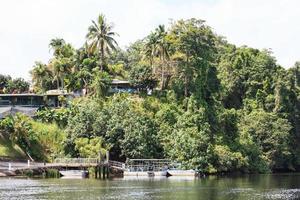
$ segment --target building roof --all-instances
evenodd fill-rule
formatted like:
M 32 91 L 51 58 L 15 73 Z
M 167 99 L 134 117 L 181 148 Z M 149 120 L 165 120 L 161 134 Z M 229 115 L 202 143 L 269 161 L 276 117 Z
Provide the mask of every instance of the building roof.
M 126 80 L 119 80 L 115 79 L 111 81 L 113 82 L 110 84 L 130 84 L 130 82 Z
M 31 93 L 22 93 L 20 94 L 0 94 L 0 97 L 7 97 L 12 96 L 16 97 L 29 96 L 38 96 L 42 97 L 43 95 Z

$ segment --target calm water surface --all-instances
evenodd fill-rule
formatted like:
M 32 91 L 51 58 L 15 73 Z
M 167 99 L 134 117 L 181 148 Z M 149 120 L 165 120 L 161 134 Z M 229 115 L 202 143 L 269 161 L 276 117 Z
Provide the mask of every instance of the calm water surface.
M 26 179 L 4 178 L 0 178 L 0 199 L 7 199 L 11 200 L 18 199 L 80 199 L 84 200 L 89 199 L 101 199 L 105 200 L 109 199 L 144 200 L 168 199 L 173 200 L 179 199 L 204 200 L 253 200 L 251 199 L 264 200 L 300 199 L 300 174 L 279 174 L 275 175 L 253 175 L 230 177 L 211 177 L 200 179 L 176 179 L 172 178 L 156 179 L 136 179 L 128 180 L 120 179 L 110 180 L 80 179 Z

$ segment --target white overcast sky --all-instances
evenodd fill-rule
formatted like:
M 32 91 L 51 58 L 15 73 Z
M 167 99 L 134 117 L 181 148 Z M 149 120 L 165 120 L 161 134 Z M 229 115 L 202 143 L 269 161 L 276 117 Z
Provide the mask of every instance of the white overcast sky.
M 159 24 L 167 24 L 170 19 L 185 19 L 194 17 L 206 20 L 207 24 L 213 28 L 215 32 L 226 37 L 228 41 L 237 45 L 246 45 L 260 49 L 267 48 L 272 50 L 279 63 L 286 68 L 291 67 L 300 57 L 300 0 L 294 0 L 28 0 L 27 0 L 0 0 L 0 74 L 8 74 L 14 77 L 22 77 L 28 80 L 30 78 L 29 71 L 37 60 L 47 62 L 50 57 L 48 45 L 51 38 L 62 37 L 77 48 L 83 44 L 88 27 L 91 23 L 91 20 L 96 18 L 99 13 L 104 13 L 109 21 L 114 23 L 116 32 L 120 35 L 117 40 L 122 47 L 128 45 L 136 40 L 144 37 Z

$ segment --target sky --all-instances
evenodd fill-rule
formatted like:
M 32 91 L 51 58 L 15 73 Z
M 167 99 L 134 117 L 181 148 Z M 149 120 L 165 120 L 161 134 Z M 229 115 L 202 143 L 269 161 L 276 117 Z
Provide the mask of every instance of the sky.
M 0 0 L 0 74 L 10 75 L 14 77 L 22 77 L 29 81 L 30 77 L 29 72 L 32 68 L 35 61 L 41 61 L 47 63 L 51 56 L 48 45 L 50 40 L 54 38 L 63 38 L 77 48 L 81 47 L 84 42 L 88 27 L 95 18 L 101 13 L 105 14 L 108 21 L 114 24 L 115 30 L 119 35 L 116 39 L 120 46 L 124 48 L 135 41 L 144 37 L 160 24 L 167 24 L 172 20 L 194 18 L 203 19 L 218 34 L 226 37 L 229 42 L 239 46 L 245 45 L 261 49 L 265 48 L 270 49 L 280 65 L 286 68 L 291 67 L 300 57 L 300 14 L 299 10 L 300 1 L 296 0 L 28 0 L 27 0 Z

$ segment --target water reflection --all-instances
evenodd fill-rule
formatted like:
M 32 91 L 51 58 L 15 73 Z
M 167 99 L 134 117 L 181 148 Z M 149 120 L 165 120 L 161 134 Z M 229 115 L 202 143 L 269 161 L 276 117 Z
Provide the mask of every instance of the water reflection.
M 0 179 L 0 199 L 79 199 L 127 199 L 131 200 L 150 199 L 159 199 L 174 200 L 178 199 L 205 200 L 209 199 L 214 200 L 253 200 L 251 199 L 266 200 L 300 199 L 300 174 L 281 174 L 277 175 L 255 175 L 239 176 L 217 177 L 212 176 L 202 179 L 188 179 L 165 178 L 161 179 L 153 178 L 154 179 L 144 178 L 118 179 L 104 181 L 91 179 L 76 180 L 68 179 L 12 179 L 4 178 Z

